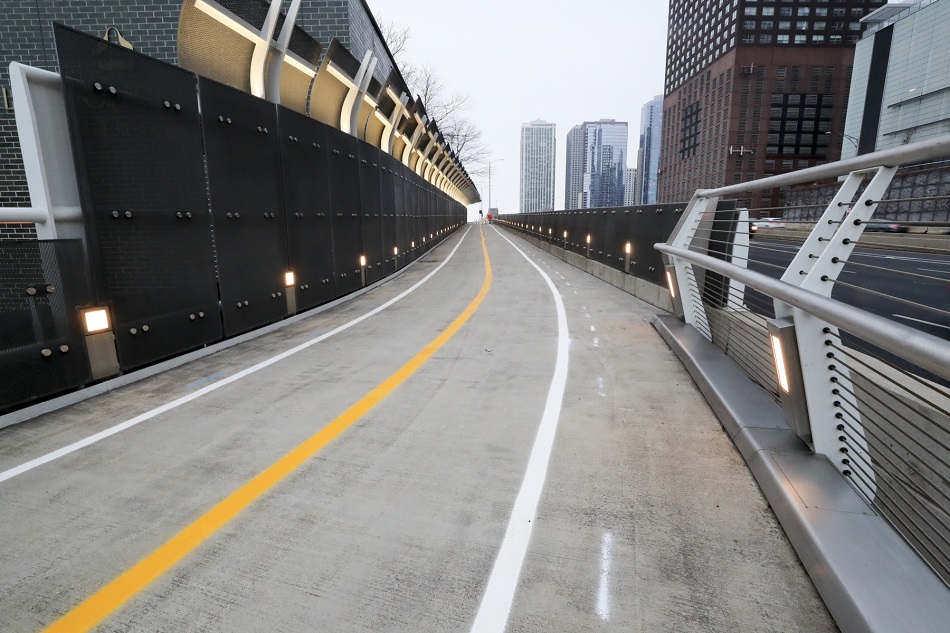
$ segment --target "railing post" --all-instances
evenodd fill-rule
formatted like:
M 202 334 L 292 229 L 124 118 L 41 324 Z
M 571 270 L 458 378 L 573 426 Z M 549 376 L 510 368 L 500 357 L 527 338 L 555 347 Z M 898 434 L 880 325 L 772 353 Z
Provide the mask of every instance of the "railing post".
M 682 317 L 685 323 L 691 325 L 705 337 L 711 341 L 711 332 L 702 302 L 702 295 L 696 279 L 692 264 L 677 257 L 664 257 L 668 283 L 676 315 Z M 674 247 L 688 249 L 704 215 L 710 209 L 715 209 L 718 203 L 718 197 L 701 197 L 695 194 L 684 211 L 667 244 Z
M 775 310 L 777 318 L 788 317 L 794 322 L 806 407 L 797 413 L 808 418 L 797 422 L 799 426 L 810 430 L 810 436 L 803 436 L 816 453 L 826 456 L 840 472 L 852 479 L 852 483 L 869 499 L 874 499 L 876 488 L 872 464 L 849 370 L 835 355 L 833 346 L 840 338 L 839 329 L 801 310 L 776 300 Z M 869 170 L 849 174 L 802 247 L 782 277 L 783 281 L 830 298 L 834 284 L 853 251 L 855 245 L 897 171 L 897 167 L 880 167 L 860 197 L 852 204 L 853 198 Z M 853 477 L 855 458 L 867 464 L 866 477 Z M 844 441 L 845 410 L 848 414 L 848 424 L 854 432 L 849 440 Z

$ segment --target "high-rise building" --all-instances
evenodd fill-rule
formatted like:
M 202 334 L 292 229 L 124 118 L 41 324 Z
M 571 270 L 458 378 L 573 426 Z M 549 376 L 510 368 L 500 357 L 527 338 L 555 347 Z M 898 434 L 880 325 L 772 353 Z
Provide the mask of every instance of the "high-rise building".
M 554 209 L 555 163 L 555 124 L 538 120 L 521 125 L 520 188 L 520 212 L 525 213 Z
M 637 180 L 633 194 L 636 204 L 655 204 L 657 200 L 657 173 L 659 169 L 662 131 L 663 95 L 658 95 L 642 107 L 641 116 L 639 150 L 637 156 Z
M 567 137 L 565 154 L 566 158 L 565 185 L 565 193 L 564 206 L 565 210 L 577 209 L 582 208 L 582 192 L 584 168 L 584 129 L 582 125 L 577 125 L 570 130 Z
M 635 194 L 636 192 L 636 184 L 638 172 L 637 168 L 631 168 L 627 167 L 624 172 L 624 206 L 630 206 L 638 204 Z
M 660 202 L 687 201 L 697 189 L 732 184 L 807 167 L 839 158 L 855 46 L 863 29 L 861 18 L 884 4 L 886 0 L 837 0 L 830 2 L 787 0 L 670 0 L 662 141 L 657 198 Z M 778 190 L 750 194 L 739 203 L 753 207 L 778 204 Z
M 862 20 L 868 26 L 864 37 L 856 46 L 853 76 L 846 123 L 841 141 L 843 158 L 896 147 L 947 133 L 950 119 L 950 104 L 946 97 L 950 84 L 950 61 L 945 53 L 945 43 L 950 36 L 950 2 L 887 4 Z M 925 51 L 941 51 L 936 57 Z
M 622 206 L 624 199 L 624 174 L 626 163 L 628 126 L 626 122 L 618 122 L 612 119 L 605 119 L 594 122 L 586 122 L 574 127 L 569 134 L 566 171 L 565 209 L 611 207 Z

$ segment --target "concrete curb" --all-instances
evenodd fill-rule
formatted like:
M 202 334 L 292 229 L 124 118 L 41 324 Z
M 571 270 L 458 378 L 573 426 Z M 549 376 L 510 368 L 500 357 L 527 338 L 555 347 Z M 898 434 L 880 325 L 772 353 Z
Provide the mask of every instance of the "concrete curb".
M 601 280 L 647 303 L 667 312 L 673 313 L 673 303 L 668 289 L 641 278 L 629 274 L 555 245 L 550 244 L 543 240 L 528 236 L 518 231 L 510 230 L 503 225 L 495 225 L 502 229 L 506 229 L 509 234 L 519 238 L 574 267 L 584 271 Z
M 652 324 L 683 363 L 738 448 L 840 629 L 845 633 L 912 631 L 916 633 L 947 631 L 950 620 L 950 590 L 883 518 L 877 515 L 823 456 L 816 455 L 786 426 L 782 411 L 763 390 L 751 382 L 736 364 L 690 326 L 671 316 L 656 316 Z

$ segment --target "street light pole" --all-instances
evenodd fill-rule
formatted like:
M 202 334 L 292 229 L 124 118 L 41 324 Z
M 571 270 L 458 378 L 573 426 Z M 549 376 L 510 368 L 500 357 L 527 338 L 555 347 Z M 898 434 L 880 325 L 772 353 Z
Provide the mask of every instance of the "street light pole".
M 502 158 L 500 159 L 496 159 L 488 162 L 488 174 L 489 184 L 488 188 L 489 208 L 488 213 L 491 214 L 492 205 L 491 200 L 491 165 L 496 162 L 504 161 L 506 159 Z

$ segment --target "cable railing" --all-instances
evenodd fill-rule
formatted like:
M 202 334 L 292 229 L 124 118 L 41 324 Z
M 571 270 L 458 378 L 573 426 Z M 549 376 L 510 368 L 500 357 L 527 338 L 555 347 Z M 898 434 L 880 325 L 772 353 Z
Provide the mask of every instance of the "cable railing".
M 664 255 L 667 278 L 677 313 L 729 357 L 784 410 L 791 427 L 818 453 L 824 455 L 861 496 L 903 536 L 944 582 L 950 585 L 950 235 L 949 196 L 888 196 L 889 186 L 902 169 L 950 158 L 950 135 L 929 141 L 768 178 L 696 192 L 668 241 L 655 246 Z M 838 178 L 836 188 L 822 205 L 795 205 L 814 207 L 813 217 L 784 219 L 783 207 L 774 205 L 774 189 Z M 768 205 L 740 210 L 721 203 L 722 198 L 744 198 L 758 192 Z M 926 220 L 894 213 L 895 208 L 907 204 L 927 204 Z

